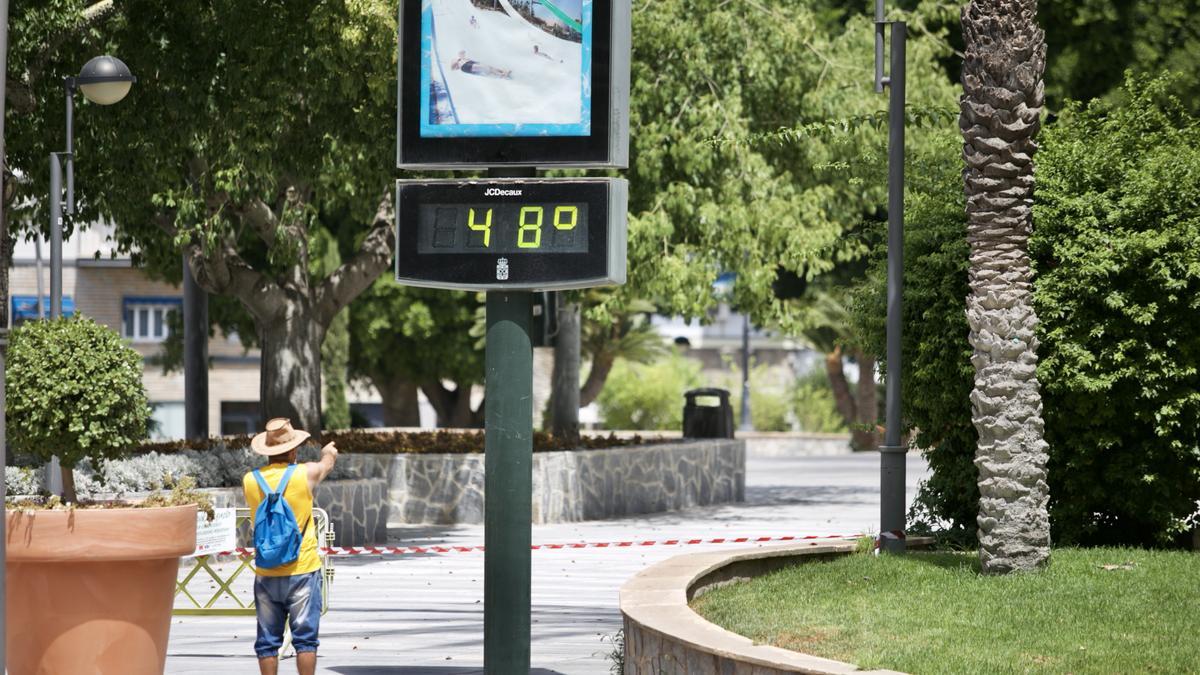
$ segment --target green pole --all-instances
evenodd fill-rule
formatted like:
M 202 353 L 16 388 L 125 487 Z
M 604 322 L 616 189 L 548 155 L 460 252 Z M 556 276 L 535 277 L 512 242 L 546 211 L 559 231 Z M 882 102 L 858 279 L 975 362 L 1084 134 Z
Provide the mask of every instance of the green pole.
M 486 299 L 485 404 L 485 498 L 484 651 L 485 671 L 492 675 L 509 675 L 529 672 L 530 662 L 532 446 L 532 348 L 529 333 L 532 295 L 527 292 L 489 292 Z

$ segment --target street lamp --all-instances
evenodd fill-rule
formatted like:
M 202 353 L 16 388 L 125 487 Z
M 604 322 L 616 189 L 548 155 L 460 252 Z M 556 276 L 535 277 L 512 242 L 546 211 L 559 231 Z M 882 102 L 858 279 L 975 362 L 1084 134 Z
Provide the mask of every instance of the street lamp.
M 66 187 L 65 212 L 68 217 L 74 214 L 73 123 L 73 106 L 75 89 L 79 89 L 88 100 L 100 105 L 112 105 L 125 97 L 136 79 L 125 64 L 117 58 L 105 55 L 93 58 L 86 63 L 78 76 L 63 78 L 66 97 L 66 152 L 50 154 L 50 242 L 51 248 L 50 317 L 56 319 L 62 315 L 62 241 L 64 204 L 62 190 L 62 158 L 66 163 Z M 57 458 L 53 457 L 46 467 L 47 486 L 51 492 L 61 494 L 61 474 Z
M 50 318 L 60 318 L 62 309 L 62 220 L 64 203 L 66 216 L 74 215 L 73 126 L 73 110 L 74 94 L 77 88 L 90 101 L 99 105 L 110 105 L 120 101 L 126 96 L 136 79 L 125 64 L 117 58 L 105 55 L 93 58 L 84 65 L 78 76 L 63 78 L 66 97 L 66 152 L 50 154 L 51 283 L 50 287 L 51 299 Z M 61 159 L 66 159 L 66 199 L 62 200 L 62 177 L 63 169 Z

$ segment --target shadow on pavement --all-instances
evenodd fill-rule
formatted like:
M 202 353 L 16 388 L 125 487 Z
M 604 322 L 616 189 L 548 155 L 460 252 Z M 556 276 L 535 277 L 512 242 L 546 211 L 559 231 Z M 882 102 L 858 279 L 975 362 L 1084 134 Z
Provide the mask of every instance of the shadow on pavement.
M 341 675 L 482 675 L 484 668 L 460 668 L 438 665 L 343 665 L 340 667 L 327 669 L 333 673 L 337 673 Z M 529 668 L 529 675 L 565 675 L 557 670 L 549 670 L 545 668 Z

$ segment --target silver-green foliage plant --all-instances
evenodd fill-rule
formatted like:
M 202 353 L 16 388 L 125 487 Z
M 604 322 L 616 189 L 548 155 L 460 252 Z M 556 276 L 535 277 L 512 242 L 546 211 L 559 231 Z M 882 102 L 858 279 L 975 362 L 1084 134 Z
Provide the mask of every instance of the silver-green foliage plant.
M 64 469 L 65 498 L 74 501 L 74 488 L 70 469 L 87 456 L 97 462 L 124 456 L 131 447 L 146 437 L 150 409 L 142 381 L 142 361 L 139 354 L 124 344 L 118 334 L 86 317 L 27 322 L 12 333 L 7 370 L 7 407 L 9 438 L 13 450 L 45 461 L 56 455 Z

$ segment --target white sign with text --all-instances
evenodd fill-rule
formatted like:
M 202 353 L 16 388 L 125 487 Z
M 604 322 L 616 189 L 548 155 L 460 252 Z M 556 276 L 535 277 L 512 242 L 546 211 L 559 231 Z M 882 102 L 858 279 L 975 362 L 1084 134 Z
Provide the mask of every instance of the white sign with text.
M 197 531 L 196 550 L 189 557 L 194 557 L 202 555 L 210 555 L 233 550 L 237 547 L 236 514 L 236 508 L 217 508 L 213 519 L 209 521 L 206 513 L 202 511 L 197 513 Z

